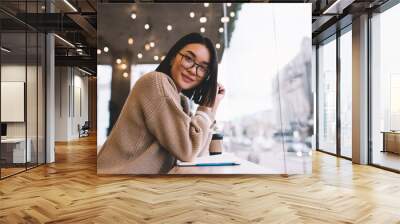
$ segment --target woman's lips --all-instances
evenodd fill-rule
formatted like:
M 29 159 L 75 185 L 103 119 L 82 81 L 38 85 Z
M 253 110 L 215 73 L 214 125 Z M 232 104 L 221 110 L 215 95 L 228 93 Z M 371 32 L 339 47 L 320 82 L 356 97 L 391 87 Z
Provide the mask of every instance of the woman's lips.
M 188 83 L 192 83 L 194 80 L 187 76 L 183 74 L 182 73 L 182 78 L 184 82 Z

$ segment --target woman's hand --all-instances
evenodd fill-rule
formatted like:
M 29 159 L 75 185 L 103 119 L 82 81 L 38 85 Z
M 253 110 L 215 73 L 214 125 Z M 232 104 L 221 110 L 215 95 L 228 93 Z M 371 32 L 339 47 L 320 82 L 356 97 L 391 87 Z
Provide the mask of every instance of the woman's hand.
M 213 112 L 216 112 L 220 103 L 224 97 L 225 95 L 226 90 L 225 89 L 223 85 L 219 83 L 218 83 L 217 87 L 217 91 L 215 101 L 213 106 L 212 109 Z

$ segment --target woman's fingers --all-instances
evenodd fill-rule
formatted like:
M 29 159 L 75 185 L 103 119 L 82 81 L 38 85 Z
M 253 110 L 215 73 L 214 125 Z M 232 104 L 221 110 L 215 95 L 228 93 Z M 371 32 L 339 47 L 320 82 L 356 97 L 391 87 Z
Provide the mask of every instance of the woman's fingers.
M 225 93 L 225 89 L 223 85 L 222 84 L 218 84 L 218 94 L 224 94 Z

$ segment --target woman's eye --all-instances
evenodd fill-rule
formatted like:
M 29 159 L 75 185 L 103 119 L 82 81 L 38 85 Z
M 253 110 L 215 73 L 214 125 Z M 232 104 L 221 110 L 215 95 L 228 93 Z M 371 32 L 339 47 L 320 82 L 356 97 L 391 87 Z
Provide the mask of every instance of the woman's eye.
M 204 72 L 207 71 L 207 68 L 206 68 L 202 66 L 198 67 Z
M 187 56 L 185 56 L 186 60 L 189 61 L 193 61 L 193 59 L 191 57 Z

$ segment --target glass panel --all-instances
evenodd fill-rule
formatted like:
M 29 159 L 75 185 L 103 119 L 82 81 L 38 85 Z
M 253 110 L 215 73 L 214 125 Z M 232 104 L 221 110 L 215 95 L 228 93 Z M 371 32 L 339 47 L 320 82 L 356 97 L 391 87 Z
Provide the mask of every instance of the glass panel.
M 1 37 L 1 84 L 2 102 L 0 107 L 2 116 L 2 143 L 0 146 L 0 156 L 1 178 L 19 172 L 43 162 L 45 157 L 44 153 L 45 103 L 44 105 L 45 93 L 44 77 L 45 52 L 44 48 L 45 44 L 45 36 L 30 28 L 23 23 L 8 17 L 7 15 L 0 13 L 0 19 L 6 19 L 8 23 L 0 23 Z M 44 12 L 45 8 L 44 6 L 45 0 L 39 1 L 1 1 L 0 6 L 8 11 L 16 14 L 21 13 L 39 13 Z M 34 23 L 33 18 L 27 18 Z
M 0 134 L 1 138 L 5 138 L 2 136 L 5 136 L 5 127 L 2 123 L 1 118 L 1 108 L 2 110 L 1 104 L 2 100 L 1 99 L 1 76 L 2 60 L 3 54 L 7 53 L 5 52 L 3 52 L 2 38 L 1 37 L 3 28 L 3 24 L 4 23 L 0 22 Z M 0 141 L 0 180 L 2 177 L 2 171 L 5 161 L 3 158 L 2 151 L 3 153 L 3 145 Z M 0 15 L 0 19 L 3 19 L 4 16 L 1 12 Z M 2 3 L 0 3 L 0 6 L 2 6 Z
M 222 106 L 217 110 L 218 124 L 224 135 L 224 143 L 228 152 L 254 163 L 266 166 L 278 173 L 306 173 L 311 172 L 311 162 L 310 157 L 312 121 L 311 64 L 311 41 L 309 33 L 304 32 L 309 29 L 307 17 L 295 10 L 279 5 L 263 5 L 243 4 L 236 22 L 231 41 L 224 51 L 218 73 L 219 81 L 224 84 L 228 91 Z M 260 29 L 256 36 L 248 36 L 248 24 L 256 24 L 261 18 L 266 22 L 265 29 Z M 278 31 L 274 31 L 272 20 L 276 20 L 280 25 Z M 297 21 L 296 33 L 290 25 L 293 21 Z M 268 14 L 269 10 L 277 12 L 273 18 Z M 250 43 L 244 47 L 243 43 Z M 263 55 L 261 58 L 255 55 Z M 298 35 L 288 35 L 294 33 Z M 278 38 L 274 39 L 275 34 Z
M 38 127 L 37 120 L 38 110 L 37 106 L 38 104 L 37 97 L 38 99 L 37 93 L 38 89 L 37 86 L 38 76 L 37 78 L 38 69 L 37 64 L 38 60 L 37 53 L 38 37 L 36 32 L 28 32 L 27 35 L 28 40 L 27 53 L 28 53 L 27 58 L 27 93 L 26 97 L 27 105 L 27 139 L 28 145 L 27 149 L 30 150 L 27 166 L 32 167 L 37 165 L 37 137 Z
M 38 164 L 42 164 L 45 163 L 45 56 L 46 58 L 45 49 L 45 34 L 39 34 L 38 37 L 38 78 L 37 76 L 38 84 L 38 144 L 37 142 L 38 148 Z
M 31 152 L 28 159 L 27 166 L 29 168 L 37 166 L 38 154 L 38 140 L 37 136 L 38 130 L 38 64 L 38 33 L 34 30 L 28 29 L 27 32 L 27 92 L 26 96 L 27 108 L 27 141 L 28 145 L 27 150 Z M 37 13 L 39 10 L 37 0 L 32 2 L 27 2 L 27 13 Z M 28 18 L 32 23 L 37 23 L 37 21 L 33 21 L 39 17 Z
M 341 155 L 347 157 L 352 158 L 352 34 L 351 30 L 343 34 L 340 38 L 340 66 L 341 70 L 340 75 L 340 109 L 341 131 Z
M 26 75 L 26 35 L 23 31 L 19 33 L 15 32 L 3 32 L 1 35 L 1 44 L 2 48 L 7 50 L 1 50 L 1 120 L 4 130 L 2 136 L 1 145 L 2 177 L 8 176 L 25 170 L 26 160 L 30 158 L 30 151 L 26 152 L 26 130 L 25 107 Z
M 318 82 L 319 80 L 318 91 L 319 93 L 318 102 L 319 119 L 318 124 L 318 137 L 319 149 L 325 151 L 337 154 L 336 153 L 336 37 L 334 36 L 331 41 L 321 45 L 318 49 L 318 59 L 319 69 L 318 73 L 319 77 Z
M 312 45 L 312 61 L 311 59 L 312 65 L 311 64 L 312 72 L 312 79 L 311 77 L 312 83 L 312 87 L 311 87 L 313 95 L 313 125 L 312 144 L 312 150 L 316 150 L 316 138 L 317 122 L 316 124 L 317 118 L 316 120 L 317 116 L 316 110 L 317 112 L 316 91 L 316 85 L 317 65 L 317 50 L 316 45 Z
M 400 19 L 400 5 L 397 5 L 392 8 L 380 14 L 375 15 L 372 19 L 372 72 L 371 84 L 372 92 L 371 109 L 372 131 L 372 163 L 393 169 L 400 170 L 400 112 L 399 108 L 400 82 L 400 64 L 398 61 L 398 52 L 400 52 L 400 34 L 396 28 Z

